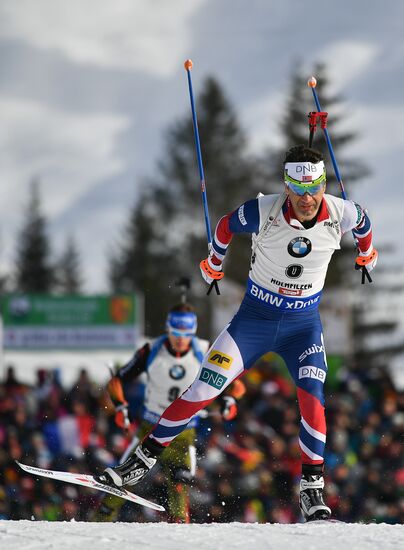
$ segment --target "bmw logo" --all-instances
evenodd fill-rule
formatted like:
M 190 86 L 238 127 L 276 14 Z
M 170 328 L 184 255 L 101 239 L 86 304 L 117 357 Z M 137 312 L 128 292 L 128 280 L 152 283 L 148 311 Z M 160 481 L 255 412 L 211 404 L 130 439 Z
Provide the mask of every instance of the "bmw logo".
M 170 377 L 175 380 L 179 380 L 183 378 L 185 375 L 185 369 L 182 365 L 178 364 L 174 364 L 171 368 L 169 372 Z
M 297 258 L 302 258 L 306 256 L 311 252 L 312 246 L 311 241 L 304 237 L 297 237 L 290 241 L 287 248 L 290 255 Z
M 303 272 L 303 266 L 299 264 L 291 264 L 286 268 L 285 273 L 287 277 L 295 279 L 296 278 L 300 277 Z

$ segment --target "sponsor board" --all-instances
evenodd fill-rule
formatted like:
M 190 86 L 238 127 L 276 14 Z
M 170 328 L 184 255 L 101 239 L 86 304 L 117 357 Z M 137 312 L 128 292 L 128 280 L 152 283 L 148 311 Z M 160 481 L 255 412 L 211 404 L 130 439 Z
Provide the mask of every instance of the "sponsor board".
M 105 295 L 83 296 L 77 295 L 57 296 L 41 294 L 11 294 L 0 297 L 0 305 L 3 321 L 3 338 L 4 348 L 12 350 L 61 349 L 128 349 L 133 348 L 139 333 L 140 322 L 138 300 L 134 295 Z

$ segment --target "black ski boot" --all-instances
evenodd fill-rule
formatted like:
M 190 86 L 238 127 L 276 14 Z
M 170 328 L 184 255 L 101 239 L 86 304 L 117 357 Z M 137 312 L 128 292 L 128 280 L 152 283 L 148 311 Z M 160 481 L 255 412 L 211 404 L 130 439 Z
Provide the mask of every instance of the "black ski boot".
M 143 479 L 143 478 L 156 463 L 159 455 L 163 452 L 165 448 L 159 444 L 147 438 L 144 443 L 138 446 L 125 462 L 115 467 L 106 468 L 103 473 L 93 477 L 95 481 L 120 488 L 127 485 L 134 485 Z
M 307 522 L 315 520 L 328 520 L 331 515 L 331 509 L 325 505 L 323 498 L 324 479 L 323 478 L 323 465 L 310 465 L 302 464 L 302 477 L 300 483 L 300 507 L 304 517 Z

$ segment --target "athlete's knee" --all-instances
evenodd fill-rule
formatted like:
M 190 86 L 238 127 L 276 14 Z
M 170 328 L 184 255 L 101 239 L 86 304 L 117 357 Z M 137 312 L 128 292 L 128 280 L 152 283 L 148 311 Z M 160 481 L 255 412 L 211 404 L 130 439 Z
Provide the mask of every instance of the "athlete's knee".
M 182 396 L 186 400 L 194 402 L 204 402 L 208 400 L 212 400 L 216 398 L 221 392 L 220 388 L 213 386 L 209 381 L 215 378 L 214 374 L 210 375 L 202 370 L 199 378 L 195 380 Z
M 298 388 L 302 390 L 306 394 L 308 394 L 316 398 L 324 405 L 324 385 L 326 377 L 326 371 L 318 367 L 310 366 L 300 368 L 299 377 L 297 384 Z
M 324 389 L 323 384 L 310 382 L 305 384 L 299 384 L 297 390 L 298 401 L 300 410 L 303 411 L 314 410 L 318 411 L 320 408 L 324 409 Z

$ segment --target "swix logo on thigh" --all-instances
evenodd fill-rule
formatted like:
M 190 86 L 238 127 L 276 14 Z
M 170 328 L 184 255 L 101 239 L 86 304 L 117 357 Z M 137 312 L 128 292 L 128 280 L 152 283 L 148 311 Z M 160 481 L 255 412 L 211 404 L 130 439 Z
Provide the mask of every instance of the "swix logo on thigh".
M 325 352 L 324 347 L 324 345 L 320 345 L 314 344 L 313 345 L 305 350 L 299 357 L 299 362 L 301 362 L 308 356 L 312 354 L 320 353 L 324 353 Z
M 208 360 L 208 362 L 215 365 L 227 370 L 229 369 L 233 361 L 232 357 L 217 350 L 212 350 L 209 355 Z
M 316 379 L 323 383 L 324 383 L 326 374 L 326 372 L 318 367 L 310 366 L 299 367 L 299 379 L 305 378 L 309 378 Z
M 228 381 L 226 377 L 209 369 L 204 366 L 198 379 L 217 389 L 221 389 L 226 381 Z

